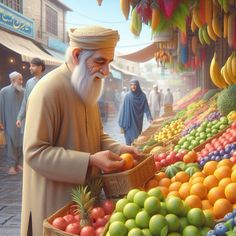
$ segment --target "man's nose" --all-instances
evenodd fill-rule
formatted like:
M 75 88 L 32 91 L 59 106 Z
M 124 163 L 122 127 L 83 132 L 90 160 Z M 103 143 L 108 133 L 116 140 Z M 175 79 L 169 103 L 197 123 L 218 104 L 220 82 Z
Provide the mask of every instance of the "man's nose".
M 100 71 L 104 76 L 108 76 L 109 74 L 109 69 L 108 65 L 104 66 L 100 69 Z

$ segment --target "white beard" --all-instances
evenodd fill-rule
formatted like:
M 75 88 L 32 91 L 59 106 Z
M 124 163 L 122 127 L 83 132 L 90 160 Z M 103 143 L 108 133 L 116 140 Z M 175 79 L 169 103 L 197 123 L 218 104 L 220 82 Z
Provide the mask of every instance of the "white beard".
M 75 66 L 71 76 L 71 81 L 72 85 L 82 100 L 86 105 L 95 105 L 98 101 L 102 93 L 103 89 L 104 81 L 101 79 L 105 76 L 98 72 L 92 75 L 90 75 L 86 65 L 86 62 L 87 58 L 85 54 L 81 56 L 79 63 L 79 65 Z
M 23 90 L 23 86 L 15 84 L 13 84 L 14 87 L 17 91 L 22 92 Z

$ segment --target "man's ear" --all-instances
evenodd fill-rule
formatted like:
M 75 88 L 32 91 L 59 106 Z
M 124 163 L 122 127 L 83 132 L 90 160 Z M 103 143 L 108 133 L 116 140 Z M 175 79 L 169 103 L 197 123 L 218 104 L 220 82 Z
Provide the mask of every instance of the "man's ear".
M 74 48 L 72 52 L 73 62 L 73 64 L 78 65 L 79 63 L 79 62 L 78 58 L 81 52 L 81 49 L 79 48 Z

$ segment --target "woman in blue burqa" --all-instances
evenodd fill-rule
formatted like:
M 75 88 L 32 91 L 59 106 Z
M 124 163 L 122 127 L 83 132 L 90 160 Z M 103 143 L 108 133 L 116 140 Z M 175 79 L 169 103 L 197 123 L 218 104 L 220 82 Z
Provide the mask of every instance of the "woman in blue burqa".
M 145 94 L 140 87 L 139 82 L 138 80 L 131 80 L 130 83 L 130 91 L 126 94 L 120 114 L 119 119 L 119 126 L 123 129 L 126 143 L 128 145 L 130 145 L 133 141 L 141 133 L 143 125 L 143 117 L 144 113 L 145 113 L 149 122 L 152 122 L 152 119 L 148 104 L 147 99 Z

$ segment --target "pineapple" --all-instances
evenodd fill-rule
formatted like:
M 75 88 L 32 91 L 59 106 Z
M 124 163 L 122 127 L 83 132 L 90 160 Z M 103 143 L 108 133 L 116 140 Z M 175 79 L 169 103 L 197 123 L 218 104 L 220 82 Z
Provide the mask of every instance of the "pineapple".
M 91 211 L 94 205 L 95 199 L 95 198 L 91 196 L 91 192 L 88 190 L 88 186 L 79 186 L 79 187 L 72 189 L 72 200 L 77 204 L 77 208 L 76 213 L 80 215 L 80 223 L 81 227 L 87 226 L 87 225 L 91 226 L 92 224 L 92 222 L 90 216 Z
M 91 192 L 91 196 L 95 198 L 95 203 L 93 204 L 98 205 L 99 205 L 100 201 L 101 193 L 103 185 L 102 181 L 102 177 L 100 176 L 98 177 L 96 177 L 90 178 L 87 184 L 89 188 L 89 189 Z

